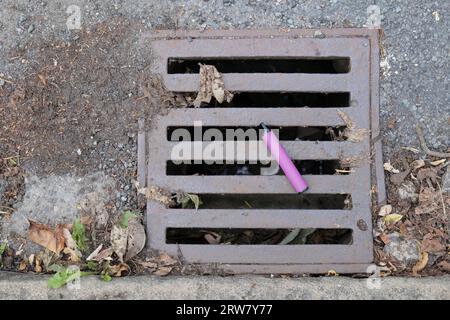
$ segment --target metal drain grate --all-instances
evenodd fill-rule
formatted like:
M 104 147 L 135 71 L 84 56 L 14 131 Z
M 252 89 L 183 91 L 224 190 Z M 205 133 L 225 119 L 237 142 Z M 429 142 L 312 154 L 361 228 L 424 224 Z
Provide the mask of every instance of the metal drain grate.
M 324 273 L 331 269 L 344 273 L 364 272 L 373 259 L 371 207 L 374 191 L 378 191 L 378 202 L 384 202 L 384 179 L 381 163 L 381 146 L 378 140 L 378 35 L 375 30 L 357 29 L 321 30 L 324 37 L 314 38 L 315 30 L 279 31 L 229 31 L 181 32 L 161 31 L 151 36 L 152 49 L 157 60 L 154 71 L 161 74 L 167 90 L 178 92 L 197 92 L 200 80 L 195 67 L 198 61 L 220 64 L 227 90 L 243 95 L 229 106 L 211 106 L 207 108 L 185 108 L 173 109 L 153 121 L 149 132 L 141 132 L 139 138 L 139 179 L 141 184 L 154 185 L 170 190 L 181 190 L 210 197 L 214 203 L 218 198 L 256 196 L 282 200 L 295 193 L 284 175 L 170 175 L 166 167 L 173 147 L 178 142 L 168 141 L 168 129 L 175 127 L 192 127 L 195 121 L 201 121 L 204 127 L 257 127 L 263 120 L 276 127 L 334 127 L 347 125 L 339 115 L 338 110 L 344 111 L 358 128 L 370 130 L 370 134 L 360 142 L 340 141 L 297 141 L 292 139 L 282 142 L 293 159 L 308 161 L 349 160 L 350 173 L 345 175 L 319 174 L 304 176 L 310 186 L 304 197 L 324 196 L 324 202 L 332 195 L 351 195 L 351 208 L 326 209 L 305 207 L 289 208 L 285 206 L 263 208 L 224 208 L 219 205 L 198 209 L 166 208 L 157 202 L 149 201 L 147 205 L 148 244 L 151 249 L 163 250 L 174 255 L 181 253 L 187 263 L 205 265 L 214 264 L 224 271 L 234 273 Z M 209 245 L 167 243 L 166 230 L 178 228 L 207 229 L 227 228 L 246 229 L 290 229 L 297 228 L 352 229 L 352 244 L 268 245 Z M 270 95 L 296 93 L 291 103 L 281 106 Z M 322 100 L 323 93 L 336 94 L 339 107 L 333 104 L 333 99 Z M 250 108 L 251 97 L 263 93 L 269 95 L 261 97 Z M 266 66 L 270 59 L 280 61 L 271 69 Z M 327 102 L 313 105 L 315 100 Z M 239 60 L 248 61 L 244 66 Z

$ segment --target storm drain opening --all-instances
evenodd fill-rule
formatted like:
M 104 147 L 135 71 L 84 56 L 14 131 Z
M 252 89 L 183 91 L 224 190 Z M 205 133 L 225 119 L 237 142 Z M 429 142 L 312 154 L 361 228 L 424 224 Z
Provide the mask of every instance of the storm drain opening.
M 213 65 L 223 73 L 320 73 L 337 74 L 350 72 L 350 58 L 346 57 L 332 57 L 314 58 L 310 57 L 304 58 L 255 58 L 248 57 L 231 59 L 219 58 L 171 58 L 168 59 L 167 70 L 168 74 L 176 74 L 199 73 L 199 64 Z
M 218 103 L 215 99 L 212 99 L 210 103 L 202 103 L 201 108 L 213 108 L 224 107 L 228 108 L 232 107 L 237 108 L 303 108 L 307 107 L 312 108 L 346 108 L 350 106 L 350 92 L 235 92 L 233 99 L 229 102 Z M 195 92 L 191 93 L 185 94 L 193 99 L 197 96 Z M 190 105 L 187 107 L 194 107 Z
M 251 127 L 233 126 L 203 126 L 199 127 L 191 126 L 169 126 L 167 129 L 167 141 L 186 141 L 186 137 L 190 138 L 190 141 L 216 141 L 217 137 L 221 138 L 220 141 L 252 141 L 261 140 L 263 130 L 258 126 Z M 276 133 L 279 140 L 292 141 L 300 140 L 305 141 L 335 141 L 333 140 L 343 141 L 347 138 L 342 134 L 347 127 L 345 126 L 310 126 L 306 127 L 294 126 L 272 126 L 271 129 Z
M 205 209 L 320 209 L 331 209 L 352 210 L 352 204 L 351 195 L 347 194 L 313 194 L 309 193 L 301 194 L 282 194 L 276 193 L 273 194 L 198 194 L 202 202 L 200 210 Z M 173 208 L 182 210 L 187 208 L 179 205 L 172 207 Z M 194 208 L 194 203 L 189 203 L 188 208 Z
M 323 229 L 319 228 L 297 229 L 241 229 L 219 228 L 206 229 L 198 228 L 168 228 L 166 231 L 166 244 L 185 244 L 208 245 L 214 244 L 227 245 L 310 245 L 318 244 L 340 245 L 350 245 L 352 242 L 352 236 L 353 230 L 349 229 Z M 292 242 L 287 237 L 291 234 L 294 234 Z
M 203 103 L 197 108 L 184 104 L 170 110 L 154 119 L 149 130 L 140 133 L 138 175 L 139 185 L 158 188 L 179 201 L 168 205 L 154 199 L 147 200 L 147 225 L 148 247 L 182 257 L 185 262 L 207 268 L 212 265 L 226 273 L 326 273 L 332 269 L 339 273 L 364 273 L 373 260 L 372 217 L 372 201 L 382 201 L 384 186 L 378 121 L 378 32 L 369 29 L 331 30 L 323 31 L 325 38 L 313 38 L 314 30 L 268 31 L 216 31 L 172 33 L 168 31 L 158 31 L 152 37 L 151 46 L 156 58 L 152 71 L 160 75 L 167 90 L 187 96 L 187 102 L 195 99 L 200 85 L 199 64 L 214 65 L 222 76 L 225 88 L 234 94 L 231 101 L 220 104 L 213 98 L 210 103 Z M 247 146 L 260 141 L 259 126 L 262 121 L 276 130 L 279 140 L 308 184 L 307 191 L 299 194 L 294 191 L 282 170 L 260 154 L 227 154 L 228 142 L 241 141 Z M 205 152 L 210 144 L 219 148 L 219 159 Z M 190 151 L 181 161 L 174 156 L 175 148 Z
M 250 163 L 250 161 L 243 163 L 226 164 L 210 163 L 203 162 L 199 164 L 191 163 L 175 163 L 174 161 L 168 160 L 166 163 L 166 175 L 171 176 L 207 175 L 205 176 L 220 175 L 266 175 L 263 170 L 270 168 L 271 163 L 266 162 Z M 340 160 L 293 160 L 293 162 L 298 171 L 303 175 L 328 175 L 339 174 L 346 175 L 352 172 L 349 166 L 342 165 Z M 278 167 L 271 175 L 284 175 L 283 171 Z

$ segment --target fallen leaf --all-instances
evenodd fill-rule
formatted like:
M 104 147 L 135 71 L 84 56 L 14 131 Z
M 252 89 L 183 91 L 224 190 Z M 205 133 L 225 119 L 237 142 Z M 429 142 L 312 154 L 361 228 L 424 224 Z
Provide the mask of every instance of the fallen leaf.
M 19 264 L 18 271 L 23 271 L 25 270 L 27 266 L 27 262 L 25 260 L 21 260 L 21 262 Z
M 63 253 L 69 255 L 69 261 L 78 262 L 80 261 L 81 257 L 81 253 L 79 251 L 72 249 L 68 247 L 66 247 L 65 249 L 64 247 Z
M 173 258 L 169 255 L 168 254 L 163 252 L 163 253 L 160 254 L 158 258 L 157 258 L 160 264 L 164 266 L 172 266 L 177 264 L 178 262 L 177 260 Z
M 392 166 L 390 162 L 387 162 L 383 164 L 383 166 L 384 170 L 385 170 L 392 173 L 400 173 L 400 171 Z
M 121 277 L 123 272 L 129 272 L 130 269 L 128 265 L 124 263 L 119 263 L 118 265 L 114 265 L 109 267 L 109 274 L 116 277 Z
M 146 237 L 145 230 L 139 219 L 135 218 L 129 219 L 128 227 L 127 248 L 125 258 L 125 262 L 131 259 L 143 250 L 146 242 Z
M 114 251 L 112 251 L 114 250 L 110 247 L 105 249 L 101 251 L 100 251 L 96 257 L 91 260 L 95 261 L 100 262 L 104 260 L 110 260 L 112 259 L 111 256 Z
M 383 233 L 379 235 L 379 237 L 383 242 L 384 244 L 388 244 L 390 241 L 389 236 L 386 234 Z
M 101 250 L 103 246 L 103 244 L 100 244 L 86 259 L 86 261 L 96 260 L 95 259 Z
M 403 218 L 403 215 L 397 214 L 389 214 L 385 216 L 384 215 L 383 219 L 386 224 L 390 224 L 395 223 L 399 221 Z
M 206 233 L 204 236 L 205 240 L 210 244 L 220 244 L 221 236 L 219 234 L 215 233 Z
M 36 273 L 41 273 L 42 271 L 41 262 L 39 256 L 36 256 L 35 259 L 35 268 L 34 268 Z
M 446 249 L 445 240 L 437 237 L 435 237 L 431 234 L 426 234 L 428 235 L 425 235 L 422 241 L 421 250 L 425 252 L 432 253 L 446 252 L 445 251 Z
M 422 271 L 426 266 L 428 262 L 428 253 L 426 252 L 421 252 L 419 261 L 413 266 L 412 271 L 413 276 L 418 276 L 418 272 Z
M 368 130 L 364 128 L 357 128 L 356 126 L 349 116 L 344 112 L 340 110 L 337 110 L 338 114 L 344 122 L 346 124 L 346 128 L 344 130 L 343 134 L 347 139 L 348 141 L 353 142 L 359 142 L 363 140 L 367 135 L 368 137 L 369 130 Z
M 431 168 L 424 168 L 419 170 L 417 174 L 417 177 L 419 181 L 422 181 L 428 178 L 434 183 L 438 182 L 437 181 L 437 169 L 435 168 L 429 167 Z
M 119 225 L 114 225 L 111 231 L 111 246 L 114 252 L 118 255 L 120 262 L 127 261 L 137 255 L 144 248 L 146 240 L 145 230 L 137 216 L 130 216 L 127 224 L 129 225 L 125 228 Z
M 154 275 L 161 276 L 165 276 L 169 274 L 170 274 L 173 269 L 173 267 L 166 266 L 168 267 L 161 267 L 157 269 L 157 270 L 153 272 Z
M 378 215 L 383 217 L 384 216 L 391 214 L 393 209 L 392 207 L 393 206 L 388 204 L 383 206 L 382 206 L 379 211 Z
M 201 64 L 199 73 L 200 79 L 200 87 L 196 98 L 193 103 L 194 107 L 200 107 L 202 102 L 210 103 L 213 96 L 217 101 L 218 103 L 222 103 L 224 101 L 230 102 L 233 98 L 233 94 L 226 90 L 222 76 L 215 66 L 211 65 L 205 65 Z
M 114 251 L 117 255 L 119 259 L 119 261 L 123 262 L 123 258 L 126 253 L 127 246 L 128 230 L 125 228 L 119 227 L 121 226 L 114 225 L 112 228 L 110 237 L 111 239 L 111 246 Z
M 156 201 L 161 203 L 168 207 L 174 204 L 174 202 L 171 196 L 166 192 L 165 192 L 160 188 L 156 186 L 150 186 L 145 188 L 141 188 L 138 181 L 134 181 L 134 184 L 136 188 L 138 193 L 144 195 L 147 199 Z
M 37 75 L 41 83 L 45 86 L 47 86 L 48 81 L 46 76 L 42 74 L 39 74 Z
M 442 270 L 446 272 L 450 272 L 450 263 L 446 261 L 442 261 L 436 265 Z
M 31 254 L 28 259 L 28 263 L 32 266 L 34 262 L 35 256 L 35 254 Z
M 158 265 L 156 262 L 149 261 L 145 261 L 140 260 L 136 261 L 138 264 L 145 268 L 150 269 L 157 269 Z
M 430 162 L 431 165 L 436 166 L 437 166 L 445 162 L 447 160 L 445 159 L 441 159 L 439 160 L 438 160 Z
M 58 254 L 64 249 L 64 245 L 65 241 L 63 234 L 63 229 L 60 224 L 56 226 L 55 231 L 46 225 L 35 222 L 36 221 L 29 220 L 30 226 L 28 232 L 29 239 L 34 242 L 40 245 L 57 254 Z
M 329 270 L 327 273 L 328 276 L 334 276 L 332 277 L 338 276 L 338 273 L 334 270 Z
M 415 170 L 416 170 L 420 168 L 425 166 L 425 162 L 426 161 L 420 159 L 416 160 L 411 163 L 411 167 Z
M 76 242 L 73 238 L 71 233 L 70 232 L 67 228 L 63 228 L 63 234 L 65 241 L 66 248 L 64 248 L 63 253 L 69 255 L 69 260 L 75 262 L 79 262 L 82 256 L 82 253 L 78 250 Z

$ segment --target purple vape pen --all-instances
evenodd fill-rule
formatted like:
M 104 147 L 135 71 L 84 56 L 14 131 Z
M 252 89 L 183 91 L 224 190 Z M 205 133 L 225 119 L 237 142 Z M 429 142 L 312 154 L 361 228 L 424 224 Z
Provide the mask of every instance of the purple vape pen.
M 283 147 L 274 133 L 270 130 L 268 126 L 263 123 L 261 123 L 262 128 L 264 129 L 263 140 L 270 151 L 273 158 L 275 158 L 291 184 L 296 192 L 300 193 L 308 189 L 308 185 L 299 172 L 293 163 Z

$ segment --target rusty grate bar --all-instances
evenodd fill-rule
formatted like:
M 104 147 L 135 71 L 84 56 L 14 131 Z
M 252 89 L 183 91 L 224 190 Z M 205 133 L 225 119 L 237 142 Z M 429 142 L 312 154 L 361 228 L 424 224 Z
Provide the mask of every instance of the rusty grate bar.
M 373 185 L 378 189 L 378 201 L 384 201 L 384 177 L 381 168 L 381 146 L 378 140 L 378 37 L 377 31 L 362 29 L 322 30 L 326 38 L 313 38 L 314 30 L 297 30 L 289 32 L 265 31 L 226 31 L 188 32 L 161 31 L 149 36 L 156 61 L 154 71 L 161 74 L 166 88 L 175 92 L 197 92 L 199 85 L 198 73 L 168 73 L 168 59 L 267 59 L 273 57 L 280 59 L 321 59 L 337 57 L 349 60 L 348 72 L 328 73 L 222 73 L 227 89 L 236 92 L 350 92 L 349 107 L 337 108 L 332 105 L 318 108 L 290 107 L 230 107 L 173 109 L 153 121 L 151 130 L 147 133 L 142 129 L 139 135 L 139 182 L 171 190 L 178 190 L 198 194 L 247 194 L 274 195 L 295 193 L 284 176 L 209 175 L 205 176 L 166 175 L 166 167 L 173 146 L 179 142 L 167 141 L 167 131 L 169 127 L 193 126 L 194 121 L 201 121 L 204 127 L 257 127 L 263 120 L 277 127 L 295 126 L 299 127 L 346 126 L 337 110 L 342 110 L 350 117 L 356 127 L 370 130 L 371 134 L 359 142 L 341 141 L 284 141 L 283 145 L 294 160 L 356 159 L 349 165 L 353 172 L 347 175 L 305 175 L 310 187 L 307 194 L 350 194 L 352 201 L 351 209 L 198 209 L 167 208 L 157 202 L 149 201 L 147 207 L 148 246 L 153 249 L 163 250 L 174 255 L 181 253 L 186 262 L 208 266 L 212 264 L 228 273 L 322 273 L 332 269 L 342 273 L 364 272 L 373 259 L 372 244 L 371 207 Z M 207 245 L 166 243 L 167 228 L 325 228 L 352 229 L 352 244 L 276 245 Z M 199 143 L 203 149 L 209 142 L 186 142 L 188 144 Z M 218 145 L 223 147 L 224 142 L 216 141 Z

